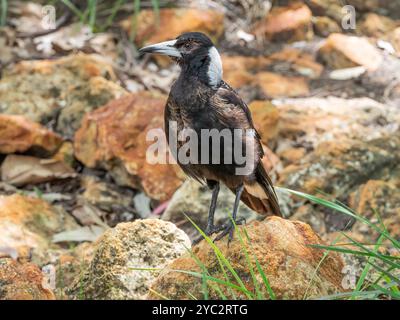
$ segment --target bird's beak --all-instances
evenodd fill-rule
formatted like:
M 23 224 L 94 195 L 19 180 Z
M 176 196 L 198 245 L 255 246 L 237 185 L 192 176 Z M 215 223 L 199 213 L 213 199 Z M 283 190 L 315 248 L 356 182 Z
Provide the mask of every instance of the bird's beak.
M 147 46 L 140 49 L 139 52 L 141 54 L 148 53 L 152 53 L 170 56 L 171 57 L 181 58 L 182 57 L 178 49 L 174 46 L 176 42 L 176 40 L 170 40 L 172 41 L 167 41 Z

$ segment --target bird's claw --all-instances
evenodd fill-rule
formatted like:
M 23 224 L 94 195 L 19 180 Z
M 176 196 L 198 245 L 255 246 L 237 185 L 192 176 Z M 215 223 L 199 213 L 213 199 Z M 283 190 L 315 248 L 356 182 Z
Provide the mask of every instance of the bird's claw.
M 235 228 L 235 225 L 241 225 L 246 223 L 246 219 L 242 217 L 241 217 L 233 223 L 231 220 L 226 224 L 219 228 L 223 231 L 219 234 L 217 236 L 213 241 L 214 242 L 218 241 L 225 237 L 225 236 L 229 234 L 228 239 L 228 244 L 233 240 L 233 236 Z
M 221 232 L 213 241 L 213 242 L 221 240 L 224 237 L 229 233 L 229 235 L 228 242 L 229 242 L 233 239 L 234 225 L 231 220 L 227 223 L 219 226 L 209 225 L 207 227 L 204 233 L 209 237 L 210 236 L 217 233 Z M 204 239 L 202 235 L 199 235 L 199 236 L 191 242 L 193 246 L 197 244 L 202 240 Z M 246 219 L 242 217 L 235 221 L 236 226 L 237 225 L 241 225 L 246 223 Z

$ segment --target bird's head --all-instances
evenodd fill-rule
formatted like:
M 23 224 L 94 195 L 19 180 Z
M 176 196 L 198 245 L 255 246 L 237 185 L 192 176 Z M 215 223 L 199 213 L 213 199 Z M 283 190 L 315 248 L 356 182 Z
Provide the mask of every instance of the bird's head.
M 220 56 L 212 41 L 205 34 L 198 32 L 190 32 L 179 35 L 176 39 L 155 44 L 144 47 L 139 50 L 140 54 L 151 53 L 165 55 L 170 57 L 181 65 L 182 69 L 186 71 L 194 74 L 211 86 L 216 86 L 222 81 L 222 64 Z

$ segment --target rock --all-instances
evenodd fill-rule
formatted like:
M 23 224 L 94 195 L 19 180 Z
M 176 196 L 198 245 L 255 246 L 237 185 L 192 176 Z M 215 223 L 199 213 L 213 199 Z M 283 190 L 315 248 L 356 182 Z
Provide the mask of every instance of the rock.
M 84 188 L 84 191 L 82 195 L 83 199 L 92 205 L 94 205 L 100 209 L 108 212 L 117 213 L 121 213 L 121 214 L 125 211 L 129 211 L 129 209 L 132 205 L 134 195 L 132 190 L 124 190 L 110 183 L 103 182 L 98 179 L 89 176 L 85 176 L 82 180 L 82 188 Z
M 400 139 L 394 135 L 368 141 L 350 140 L 343 139 L 339 141 L 328 141 L 320 143 L 313 152 L 306 156 L 297 163 L 286 167 L 281 174 L 279 184 L 292 189 L 299 190 L 308 193 L 313 193 L 318 189 L 337 197 L 345 196 L 353 187 L 365 182 L 372 177 L 377 176 L 386 168 L 394 167 L 400 159 L 400 155 L 397 151 L 400 147 Z
M 346 0 L 347 4 L 354 6 L 357 11 L 362 12 L 366 12 L 368 11 L 382 14 L 391 16 L 391 17 L 396 19 L 400 19 L 400 4 L 398 1 L 388 0 Z
M 122 223 L 107 231 L 95 244 L 94 255 L 89 267 L 75 283 L 71 290 L 78 299 L 80 294 L 86 299 L 145 299 L 149 287 L 159 273 L 158 269 L 161 269 L 172 260 L 181 256 L 191 244 L 186 234 L 171 223 L 155 219 L 138 220 L 130 223 Z M 139 268 L 156 269 L 155 271 L 135 270 Z
M 396 239 L 400 237 L 400 195 L 399 191 L 400 183 L 400 179 L 395 181 L 370 180 L 364 184 L 360 185 L 350 196 L 349 203 L 350 207 L 360 214 L 372 221 L 377 222 L 377 213 L 381 217 L 382 221 L 389 232 L 391 236 L 395 237 Z M 379 235 L 364 224 L 357 221 L 353 228 L 358 233 L 363 235 L 364 241 L 375 243 Z
M 272 41 L 282 41 L 289 42 L 305 40 L 310 40 L 313 35 L 311 19 L 312 15 L 310 9 L 304 4 L 297 3 L 286 7 L 274 7 L 263 20 L 255 25 L 252 31 L 256 36 Z
M 341 32 L 341 28 L 338 23 L 334 20 L 326 16 L 315 16 L 317 17 L 313 17 L 313 21 L 314 29 L 315 34 L 322 37 L 328 37 L 330 34 L 335 33 L 339 33 Z
M 173 39 L 185 32 L 191 32 L 196 31 L 205 33 L 216 43 L 224 31 L 224 15 L 216 10 L 207 10 L 191 8 L 164 8 L 159 11 L 159 19 L 158 21 L 154 10 L 141 10 L 137 17 L 135 28 L 132 28 L 132 16 L 121 22 L 121 27 L 129 33 L 134 31 L 136 44 L 140 47 L 147 45 Z M 155 56 L 157 62 L 163 66 L 169 65 L 172 61 L 168 58 L 160 56 Z
M 265 297 L 269 296 L 260 274 L 257 269 L 254 257 L 257 259 L 268 280 L 277 299 L 300 299 L 324 296 L 345 290 L 341 287 L 343 262 L 336 253 L 330 253 L 318 268 L 324 251 L 308 246 L 312 244 L 323 244 L 322 240 L 316 235 L 308 225 L 297 221 L 291 221 L 276 217 L 269 217 L 262 222 L 254 221 L 244 227 L 239 227 L 244 238 L 243 228 L 245 228 L 250 240 L 245 240 L 245 246 L 249 254 L 252 268 L 255 274 L 256 280 Z M 190 299 L 189 293 L 198 299 L 204 298 L 201 279 L 190 275 L 174 271 L 179 270 L 201 272 L 199 265 L 190 255 L 188 254 L 170 263 L 152 285 L 149 295 L 149 299 L 159 299 L 158 294 L 171 299 Z M 244 254 L 243 245 L 238 239 L 236 235 L 233 241 L 227 247 L 227 239 L 215 243 L 216 244 L 250 292 L 255 293 L 254 285 L 249 266 Z M 193 253 L 206 268 L 211 276 L 225 281 L 225 277 L 220 268 L 215 254 L 211 247 L 204 241 L 192 248 Z M 208 288 L 210 299 L 221 299 L 220 295 L 209 286 L 214 283 L 210 279 Z M 220 289 L 228 298 L 232 298 L 232 293 L 220 284 Z M 235 290 L 238 299 L 246 299 L 245 295 Z M 233 278 L 228 271 L 228 278 Z M 316 271 L 316 276 L 312 277 Z
M 337 23 L 341 23 L 342 20 L 344 15 L 343 10 L 342 12 L 343 5 L 336 0 L 308 0 L 307 3 L 315 16 L 326 16 L 331 18 L 337 22 Z
M 400 27 L 398 27 L 392 31 L 389 35 L 389 39 L 397 53 L 398 56 L 400 56 Z
M 51 239 L 52 235 L 65 230 L 69 230 L 78 227 L 73 219 L 60 208 L 51 206 L 43 200 L 16 194 L 5 196 L 0 195 L 0 247 L 5 247 L 14 248 L 17 252 L 20 258 L 31 258 L 36 263 L 41 264 L 49 260 L 52 254 L 51 250 L 59 247 L 51 243 Z
M 400 118 L 396 107 L 392 107 L 377 102 L 371 99 L 367 98 L 343 99 L 334 97 L 322 98 L 303 98 L 276 100 L 273 102 L 277 107 L 280 116 L 279 123 L 279 134 L 277 140 L 278 144 L 276 152 L 280 157 L 286 149 L 295 148 L 304 148 L 309 152 L 316 148 L 321 142 L 328 141 L 341 141 L 342 139 L 371 140 L 392 134 L 399 128 Z
M 44 285 L 44 277 L 41 270 L 33 263 L 21 263 L 9 258 L 0 258 L 0 300 L 54 300 L 55 298 L 54 293 Z
M 250 103 L 249 108 L 251 112 L 254 123 L 256 129 L 259 133 L 261 137 L 263 143 L 267 145 L 272 140 L 277 137 L 279 130 L 278 128 L 279 124 L 279 112 L 277 108 L 273 104 L 268 101 L 262 101 L 258 100 Z
M 73 137 L 76 130 L 80 127 L 81 121 L 85 114 L 98 108 L 104 105 L 108 102 L 116 98 L 118 98 L 128 93 L 122 87 L 110 81 L 100 77 L 92 77 L 85 83 L 81 85 L 76 85 L 66 98 L 66 102 L 67 106 L 62 109 L 58 118 L 57 130 L 68 137 Z
M 253 79 L 252 73 L 259 68 L 264 67 L 272 62 L 265 58 L 261 60 L 262 58 L 258 57 L 236 56 L 230 56 L 222 55 L 221 59 L 222 59 L 223 66 L 224 80 L 228 83 L 235 88 L 239 88 L 246 85 L 251 83 Z
M 146 136 L 149 130 L 163 128 L 164 126 L 163 112 L 167 97 L 148 92 L 140 92 L 113 101 L 101 108 L 86 115 L 82 122 L 82 126 L 75 135 L 74 146 L 76 158 L 90 168 L 102 168 L 107 169 L 117 184 L 144 190 L 151 198 L 161 201 L 167 200 L 180 185 L 182 181 L 180 170 L 177 165 L 168 164 L 151 164 L 146 159 L 146 152 L 149 146 L 155 142 L 146 142 Z
M 97 56 L 93 55 L 77 54 L 54 60 L 30 61 L 23 61 L 17 64 L 11 70 L 6 70 L 3 77 L 0 81 L 0 113 L 25 115 L 30 120 L 44 124 L 55 118 L 61 110 L 60 122 L 58 120 L 57 131 L 68 136 L 77 128 L 84 113 L 92 110 L 106 103 L 111 99 L 123 95 L 126 91 L 114 83 L 117 79 L 110 64 L 106 63 Z
M 56 288 L 55 292 L 57 300 L 71 300 L 75 298 L 69 295 L 69 290 L 76 280 L 82 278 L 82 272 L 88 268 L 93 257 L 95 247 L 93 243 L 85 242 L 80 244 L 75 247 L 71 248 L 67 251 L 62 253 L 58 258 L 56 266 Z
M 287 66 L 289 70 L 293 72 L 297 75 L 304 76 L 313 79 L 319 78 L 323 71 L 324 67 L 319 63 L 315 59 L 311 54 L 302 51 L 298 49 L 292 48 L 289 47 L 275 53 L 267 57 L 271 60 L 271 69 L 276 70 L 273 68 L 280 68 L 284 66 Z
M 206 33 L 215 43 L 224 31 L 224 14 L 213 10 L 206 10 L 191 8 L 165 8 L 160 10 L 159 15 L 159 21 L 156 20 L 156 16 L 153 10 L 141 10 L 137 18 L 135 34 L 135 42 L 139 45 L 151 44 L 176 38 L 176 37 L 185 32 L 192 32 L 194 31 Z M 132 31 L 131 23 L 133 18 L 130 17 L 121 23 L 122 27 L 128 32 Z
M 333 69 L 341 69 L 359 66 L 363 66 L 372 71 L 376 70 L 380 65 L 383 60 L 379 51 L 373 45 L 369 43 L 367 39 L 358 37 L 335 33 L 329 36 L 319 51 L 319 57 L 326 65 Z
M 380 15 L 373 13 L 367 13 L 359 23 L 357 29 L 358 33 L 368 37 L 385 38 L 390 32 L 396 28 L 396 22 L 388 17 Z
M 41 154 L 52 154 L 61 146 L 62 138 L 58 135 L 40 125 L 29 120 L 21 116 L 2 114 L 0 114 L 0 153 L 5 154 L 16 153 L 20 153 L 28 151 Z
M 73 143 L 70 141 L 66 141 L 62 143 L 62 144 L 55 154 L 52 157 L 52 159 L 62 162 L 66 165 L 72 168 L 76 163 L 76 161 L 74 157 Z
M 305 78 L 301 77 L 286 77 L 275 73 L 267 72 L 258 72 L 255 76 L 256 81 L 265 95 L 266 96 L 271 98 L 288 97 L 292 97 L 305 96 L 309 95 L 309 89 L 308 84 Z
M 192 239 L 196 239 L 199 233 L 183 214 L 188 215 L 199 227 L 205 230 L 207 223 L 208 212 L 211 201 L 211 197 L 212 193 L 208 187 L 202 185 L 193 179 L 187 179 L 175 193 L 171 199 L 166 210 L 162 216 L 162 220 L 170 221 L 186 232 Z M 227 188 L 221 184 L 215 216 L 215 225 L 221 225 L 229 220 L 229 213 L 232 211 L 235 198 L 234 194 Z M 246 219 L 248 222 L 261 217 L 255 212 L 250 209 L 245 205 L 241 203 L 239 207 L 238 215 Z
M 54 159 L 42 159 L 30 156 L 16 155 L 8 155 L 4 160 L 0 168 L 1 176 L 1 180 L 6 183 L 16 186 L 21 186 L 31 184 L 37 184 L 62 179 L 73 178 L 77 177 L 77 173 L 70 167 L 64 163 Z

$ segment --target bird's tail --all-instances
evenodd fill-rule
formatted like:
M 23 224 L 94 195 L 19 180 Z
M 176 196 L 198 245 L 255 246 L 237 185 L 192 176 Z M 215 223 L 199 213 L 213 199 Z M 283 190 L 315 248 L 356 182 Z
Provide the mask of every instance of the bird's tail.
M 276 194 L 271 180 L 264 168 L 261 162 L 257 166 L 255 173 L 256 179 L 252 182 L 245 182 L 244 186 L 244 190 L 242 194 L 241 200 L 249 207 L 253 210 L 261 214 L 268 215 L 275 215 L 282 216 L 279 205 L 278 199 Z

